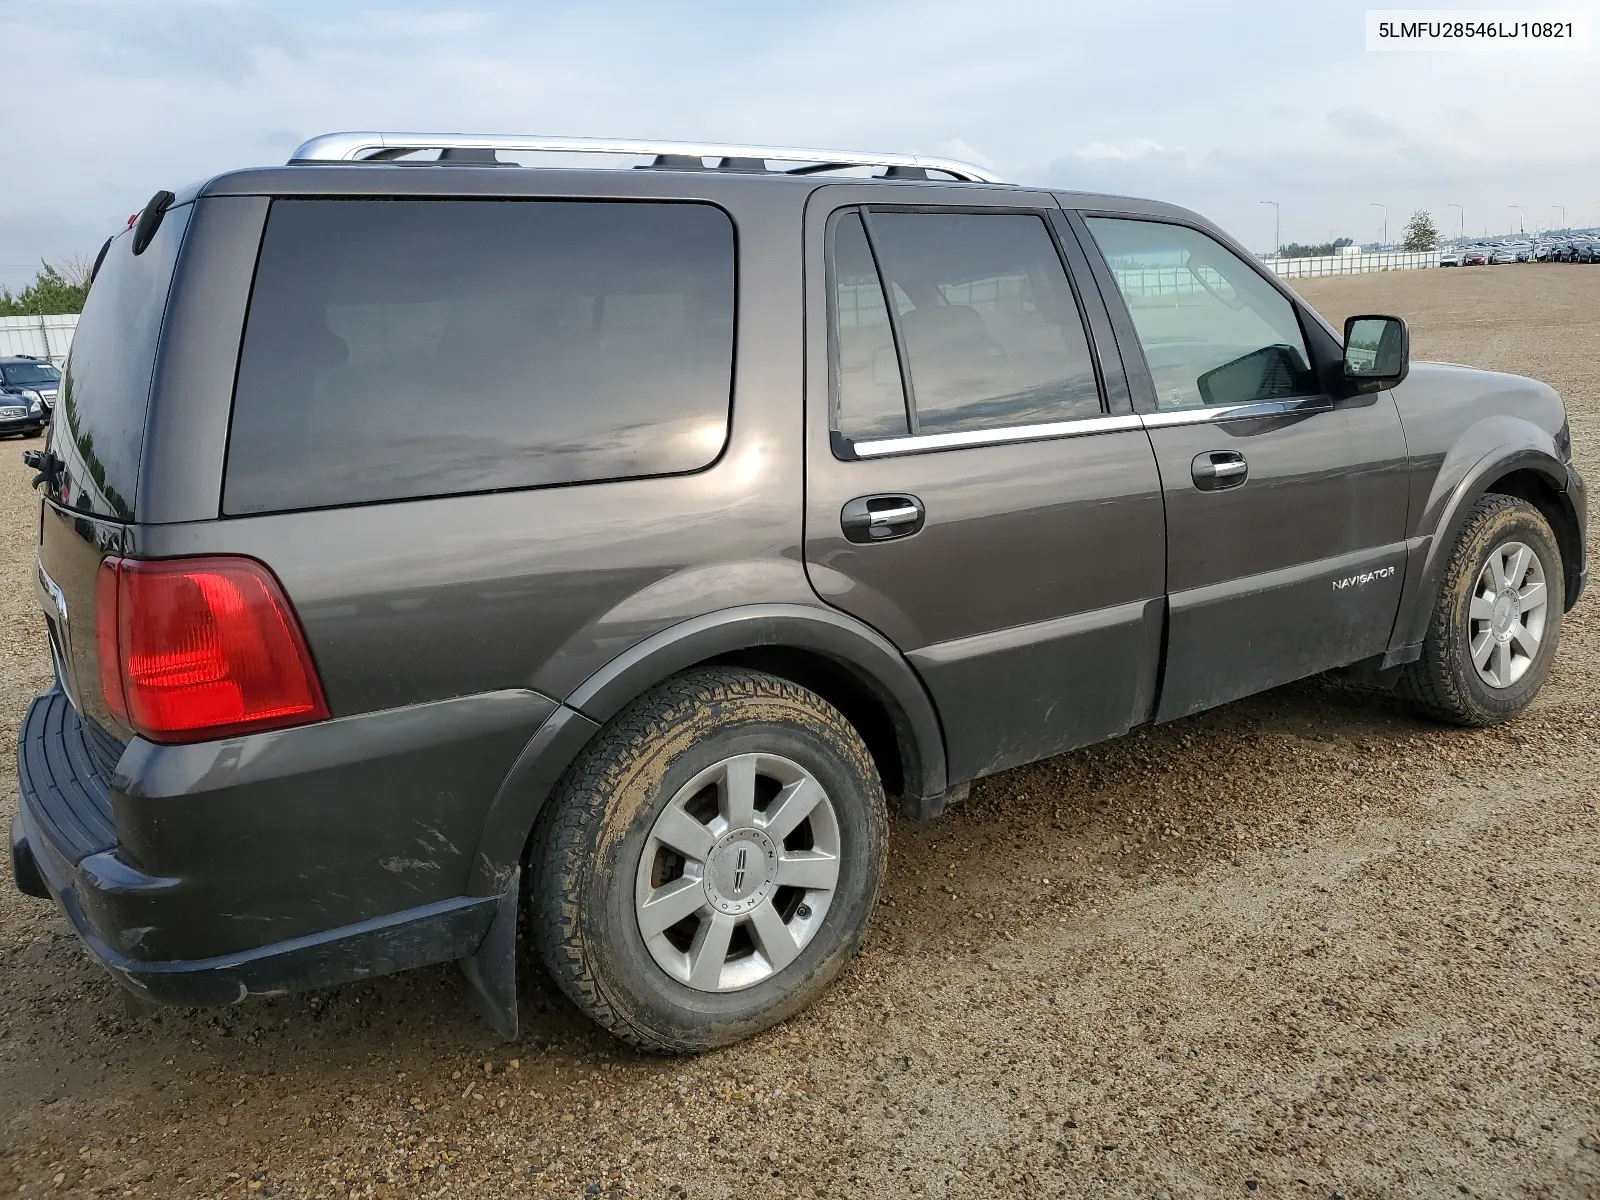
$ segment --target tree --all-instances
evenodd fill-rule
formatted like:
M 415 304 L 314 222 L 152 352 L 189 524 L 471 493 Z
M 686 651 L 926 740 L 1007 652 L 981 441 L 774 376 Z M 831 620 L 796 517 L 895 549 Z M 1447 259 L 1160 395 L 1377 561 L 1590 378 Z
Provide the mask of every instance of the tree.
M 1288 243 L 1280 249 L 1280 256 L 1286 258 L 1325 257 L 1335 255 L 1339 252 L 1339 247 L 1349 243 L 1349 239 L 1341 239 L 1332 242 L 1317 244 Z
M 1439 240 L 1439 233 L 1428 210 L 1416 210 L 1409 219 L 1405 228 L 1403 248 L 1407 251 L 1427 251 L 1437 248 Z
M 7 288 L 0 288 L 0 316 L 73 314 L 81 312 L 88 290 L 92 263 L 81 256 L 72 256 L 59 266 L 44 262 L 32 282 L 15 295 Z

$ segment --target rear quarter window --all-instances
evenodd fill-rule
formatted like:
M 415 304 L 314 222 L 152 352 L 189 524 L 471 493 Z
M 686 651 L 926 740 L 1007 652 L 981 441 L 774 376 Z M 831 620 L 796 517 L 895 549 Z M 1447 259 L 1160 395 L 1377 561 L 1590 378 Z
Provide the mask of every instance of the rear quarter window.
M 51 436 L 51 449 L 65 462 L 62 491 L 55 497 L 76 510 L 119 520 L 132 520 L 154 367 L 175 266 L 193 206 L 184 205 L 168 209 L 152 241 L 139 256 L 131 253 L 132 233 L 123 233 L 112 241 L 86 300 L 63 372 Z
M 721 452 L 729 420 L 733 347 L 735 245 L 731 220 L 711 204 L 649 202 L 280 200 L 271 207 L 247 320 L 235 396 L 224 493 L 225 512 L 241 514 L 688 472 L 708 466 Z

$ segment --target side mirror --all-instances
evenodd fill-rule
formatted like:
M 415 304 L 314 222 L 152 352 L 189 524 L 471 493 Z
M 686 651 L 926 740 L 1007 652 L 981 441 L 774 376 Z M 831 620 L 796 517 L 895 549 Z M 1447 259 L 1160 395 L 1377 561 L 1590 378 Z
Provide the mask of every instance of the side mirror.
M 1343 372 L 1347 378 L 1358 383 L 1392 386 L 1402 381 L 1409 371 L 1409 332 L 1405 321 L 1399 317 L 1380 315 L 1361 315 L 1348 318 L 1345 323 L 1345 343 L 1343 355 Z

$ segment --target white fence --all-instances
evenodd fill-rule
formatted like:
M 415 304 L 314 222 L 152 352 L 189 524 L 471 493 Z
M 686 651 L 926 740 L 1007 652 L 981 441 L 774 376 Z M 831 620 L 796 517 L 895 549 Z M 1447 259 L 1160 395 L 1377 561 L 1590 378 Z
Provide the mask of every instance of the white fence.
M 36 357 L 47 357 L 58 365 L 65 359 L 79 318 L 76 314 L 0 317 L 0 355 L 28 355 Z
M 1432 268 L 1439 266 L 1440 253 L 1436 250 L 1421 252 L 1381 252 L 1305 258 L 1263 258 L 1263 262 L 1280 277 L 1288 278 L 1314 276 L 1342 275 L 1393 270 L 1408 270 Z

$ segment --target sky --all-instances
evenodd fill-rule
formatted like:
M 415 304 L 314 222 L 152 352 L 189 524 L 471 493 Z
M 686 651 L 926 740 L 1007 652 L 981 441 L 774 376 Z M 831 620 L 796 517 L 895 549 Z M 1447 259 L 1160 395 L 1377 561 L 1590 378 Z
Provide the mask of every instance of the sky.
M 652 137 L 936 153 L 981 163 L 1014 182 L 1158 197 L 1201 210 L 1258 251 L 1273 246 L 1276 200 L 1283 241 L 1370 240 L 1397 234 L 1412 210 L 1425 207 L 1448 232 L 1484 233 L 1558 226 L 1600 224 L 1600 54 L 1384 54 L 1365 51 L 1364 7 L 1348 3 L 1022 0 L 808 0 L 807 4 L 598 0 L 558 3 L 459 0 L 460 5 L 283 0 L 0 0 L 0 41 L 9 49 L 0 86 L 0 285 L 25 283 L 40 260 L 92 254 L 153 193 L 234 168 L 280 162 L 307 136 L 347 128 Z

